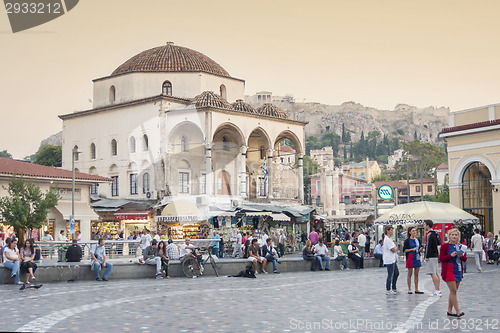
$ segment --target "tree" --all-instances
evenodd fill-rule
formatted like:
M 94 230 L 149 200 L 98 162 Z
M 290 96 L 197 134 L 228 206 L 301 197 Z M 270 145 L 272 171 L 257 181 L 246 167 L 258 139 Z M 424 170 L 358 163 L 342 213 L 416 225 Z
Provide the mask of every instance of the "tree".
M 0 198 L 0 211 L 4 220 L 4 224 L 13 226 L 21 241 L 23 240 L 24 229 L 41 228 L 45 220 L 50 209 L 56 205 L 58 200 L 58 194 L 52 189 L 48 192 L 43 194 L 39 186 L 29 181 L 25 182 L 24 178 L 14 175 L 9 182 L 9 185 L 7 189 L 8 195 Z
M 335 156 L 338 152 L 338 150 L 341 139 L 341 137 L 335 133 L 329 132 L 328 132 L 323 135 L 322 142 L 322 147 L 331 146 Z
M 0 157 L 2 157 L 12 159 L 12 155 L 10 153 L 9 154 L 7 150 L 2 150 L 4 151 L 0 151 Z
M 398 179 L 406 179 L 407 167 L 411 178 L 425 178 L 431 169 L 435 168 L 443 162 L 446 162 L 447 158 L 446 154 L 441 147 L 428 143 L 423 143 L 418 140 L 415 140 L 411 142 L 404 143 L 404 153 L 405 157 L 396 163 L 395 169 L 396 169 Z
M 35 155 L 33 162 L 37 164 L 56 167 L 60 167 L 62 164 L 62 146 L 47 145 L 41 146 Z

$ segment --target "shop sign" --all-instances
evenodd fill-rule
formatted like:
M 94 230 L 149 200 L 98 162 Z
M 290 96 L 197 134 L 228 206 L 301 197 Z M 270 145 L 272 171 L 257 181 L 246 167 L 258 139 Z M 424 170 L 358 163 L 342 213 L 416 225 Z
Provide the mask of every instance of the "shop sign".
M 52 189 L 56 191 L 59 197 L 59 199 L 64 200 L 72 200 L 72 189 L 70 188 L 64 188 L 52 187 Z M 79 188 L 75 188 L 74 195 L 75 200 L 81 200 L 81 189 Z
M 184 216 L 156 216 L 155 219 L 156 222 L 165 222 L 169 223 L 182 222 L 197 222 L 202 220 L 203 219 L 199 217 L 201 216 L 190 215 L 186 215 Z
M 114 215 L 114 219 L 117 220 L 148 220 L 148 215 L 150 215 L 146 212 L 142 213 L 140 212 L 136 212 L 134 213 L 115 213 Z
M 309 221 L 309 214 L 305 214 L 301 216 L 296 218 L 296 223 L 308 223 Z

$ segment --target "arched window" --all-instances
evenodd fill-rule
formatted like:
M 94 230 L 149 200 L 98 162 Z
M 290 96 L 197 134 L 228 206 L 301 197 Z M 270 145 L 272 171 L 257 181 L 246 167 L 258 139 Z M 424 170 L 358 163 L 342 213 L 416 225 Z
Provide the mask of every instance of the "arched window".
M 228 151 L 230 150 L 229 146 L 229 142 L 226 136 L 224 134 L 222 137 L 223 146 L 223 150 Z
M 135 137 L 132 136 L 130 139 L 130 151 L 131 153 L 135 153 L 136 151 L 136 142 Z
M 462 182 L 463 209 L 479 218 L 479 222 L 483 231 L 492 231 L 493 227 L 493 208 L 492 195 L 491 174 L 486 165 L 480 162 L 474 162 L 468 166 L 463 175 Z
M 109 102 L 111 103 L 115 102 L 116 96 L 116 91 L 115 86 L 112 85 L 109 90 Z
M 171 96 L 172 96 L 172 85 L 170 81 L 165 81 L 162 86 L 162 95 Z
M 79 160 L 78 146 L 76 144 L 73 149 L 74 156 L 74 160 L 77 161 Z
M 189 150 L 189 145 L 188 138 L 186 136 L 182 136 L 181 139 L 181 152 L 188 152 Z
M 91 143 L 90 148 L 90 158 L 92 159 L 96 159 L 96 148 L 94 143 Z
M 224 84 L 220 85 L 220 94 L 221 98 L 225 99 L 226 101 L 227 99 L 227 95 L 226 88 Z
M 112 156 L 116 156 L 117 154 L 117 142 L 114 138 L 111 142 L 111 152 Z
M 143 151 L 148 151 L 149 145 L 148 141 L 148 137 L 145 133 L 143 136 Z
M 149 192 L 150 190 L 150 177 L 149 173 L 144 173 L 143 176 L 143 193 L 145 194 Z

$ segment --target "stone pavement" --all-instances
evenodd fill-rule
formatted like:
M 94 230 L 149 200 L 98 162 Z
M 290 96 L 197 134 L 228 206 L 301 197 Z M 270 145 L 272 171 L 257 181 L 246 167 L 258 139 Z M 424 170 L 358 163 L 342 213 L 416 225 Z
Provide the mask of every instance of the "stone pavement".
M 445 332 L 500 332 L 500 304 L 498 300 L 500 289 L 500 266 L 485 265 L 484 273 L 466 273 L 458 295 L 461 308 L 467 315 L 461 320 L 450 321 L 446 316 L 448 293 L 446 285 L 442 283 L 442 298 L 430 296 L 432 285 L 430 277 L 420 274 L 421 287 L 426 293 L 422 295 L 408 295 L 406 285 L 406 269 L 401 264 L 398 285 L 401 294 L 389 296 L 385 295 L 386 268 L 376 268 L 360 270 L 321 272 L 305 272 L 259 275 L 254 279 L 219 277 L 202 277 L 197 279 L 177 278 L 166 280 L 145 279 L 135 280 L 112 280 L 108 282 L 78 281 L 71 283 L 47 283 L 38 291 L 33 290 L 19 291 L 19 286 L 9 285 L 0 285 L 0 312 L 3 318 L 0 331 L 39 332 L 237 332 Z

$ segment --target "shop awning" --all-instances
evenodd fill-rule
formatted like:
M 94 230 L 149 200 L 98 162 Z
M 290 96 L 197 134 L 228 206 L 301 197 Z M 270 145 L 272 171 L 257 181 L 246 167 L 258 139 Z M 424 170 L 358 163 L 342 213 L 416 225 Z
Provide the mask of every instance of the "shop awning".
M 222 211 L 210 211 L 206 214 L 207 216 L 207 218 L 221 216 L 225 217 L 227 216 L 231 216 L 229 217 L 235 216 L 236 212 Z
M 374 216 L 370 214 L 363 214 L 359 215 L 335 215 L 327 216 L 325 220 L 326 220 L 327 223 L 341 223 L 350 222 L 365 223 L 370 222 L 370 223 L 374 221 Z
M 272 214 L 274 213 L 265 211 L 263 212 L 246 212 L 246 216 L 272 216 Z
M 180 199 L 172 202 L 167 205 L 162 211 L 161 216 L 156 216 L 154 220 L 158 222 L 177 223 L 181 223 L 183 224 L 202 221 L 206 218 L 202 217 L 197 207 L 192 203 L 186 200 Z
M 99 217 L 94 211 L 88 203 L 79 202 L 75 202 L 74 204 L 75 220 L 87 219 L 94 220 L 98 220 Z M 69 220 L 72 213 L 72 205 L 71 201 L 68 202 L 60 200 L 55 207 L 63 216 L 64 220 Z
M 292 219 L 286 215 L 282 213 L 273 213 L 271 216 L 274 221 L 289 221 Z
M 249 203 L 241 205 L 241 210 L 247 213 L 247 215 L 254 212 L 265 212 L 267 211 L 275 213 L 287 213 L 292 215 L 296 217 L 300 217 L 313 211 L 315 209 L 308 206 L 281 206 L 270 204 L 254 204 Z
M 115 220 L 148 220 L 149 212 L 130 211 L 128 212 L 116 212 L 114 215 Z

